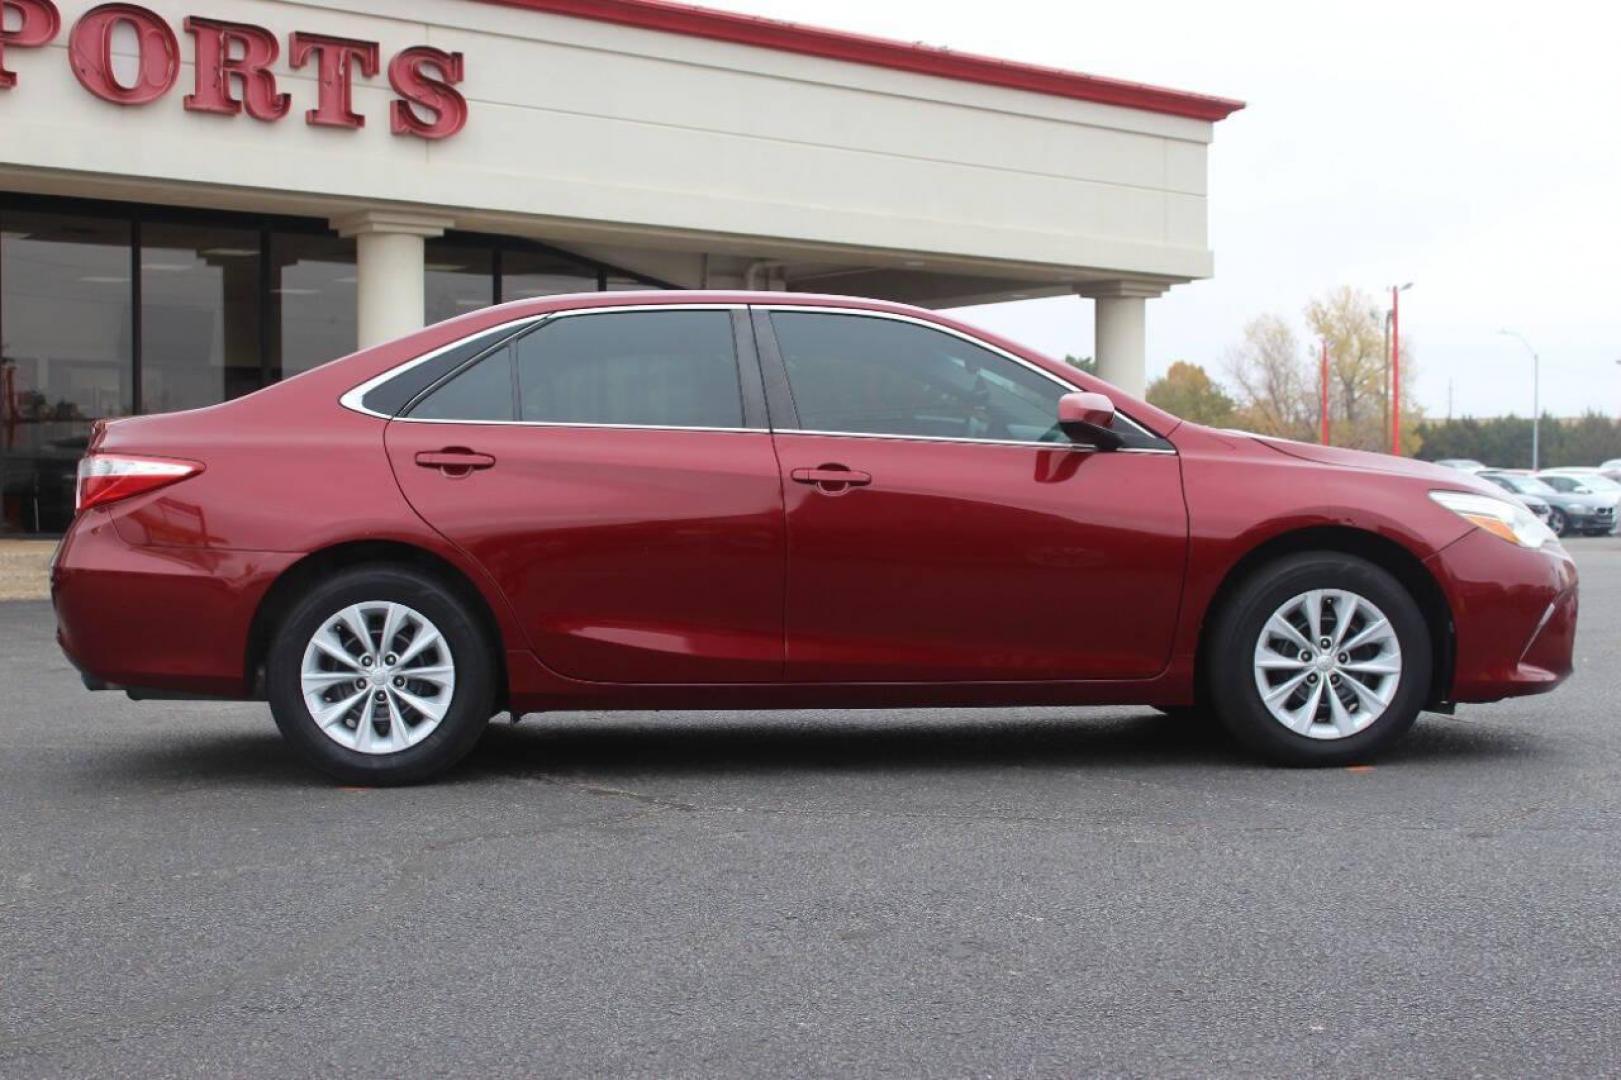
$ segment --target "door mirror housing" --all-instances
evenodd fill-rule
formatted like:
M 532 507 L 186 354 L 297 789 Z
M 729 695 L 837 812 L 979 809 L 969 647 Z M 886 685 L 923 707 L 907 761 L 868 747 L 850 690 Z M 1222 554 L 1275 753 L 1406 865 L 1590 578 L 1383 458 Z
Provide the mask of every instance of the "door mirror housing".
M 1112 400 L 1104 394 L 1093 392 L 1073 392 L 1061 397 L 1058 404 L 1058 424 L 1065 434 L 1076 443 L 1093 446 L 1100 450 L 1114 450 L 1123 445 L 1125 439 L 1113 428 L 1115 410 Z

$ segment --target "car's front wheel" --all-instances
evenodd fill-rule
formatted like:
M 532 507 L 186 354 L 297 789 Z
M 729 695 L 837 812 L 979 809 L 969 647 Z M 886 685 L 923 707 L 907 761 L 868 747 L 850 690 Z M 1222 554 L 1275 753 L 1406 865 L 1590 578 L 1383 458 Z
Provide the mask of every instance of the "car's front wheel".
M 1361 762 L 1389 746 L 1412 726 L 1428 695 L 1432 663 L 1429 631 L 1419 606 L 1396 578 L 1376 565 L 1351 555 L 1323 552 L 1290 556 L 1253 573 L 1227 602 L 1212 629 L 1207 670 L 1213 703 L 1224 725 L 1246 746 L 1278 762 L 1303 765 L 1332 765 Z
M 1563 537 L 1567 534 L 1569 525 L 1567 516 L 1560 509 L 1552 508 L 1546 523 L 1548 527 L 1557 537 Z
M 346 570 L 314 586 L 288 611 L 270 648 L 266 672 L 268 697 L 277 725 L 292 745 L 315 767 L 348 783 L 393 784 L 424 780 L 453 766 L 476 744 L 494 710 L 496 668 L 487 636 L 466 604 L 437 581 L 407 567 L 381 566 Z

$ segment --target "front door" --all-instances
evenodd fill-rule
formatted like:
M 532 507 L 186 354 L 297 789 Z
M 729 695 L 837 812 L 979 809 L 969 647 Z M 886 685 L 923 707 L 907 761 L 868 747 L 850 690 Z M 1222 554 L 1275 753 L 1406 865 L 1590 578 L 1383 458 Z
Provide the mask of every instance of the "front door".
M 386 429 L 387 451 L 407 499 L 430 524 L 482 564 L 510 599 L 541 662 L 567 677 L 613 683 L 771 682 L 781 679 L 784 539 L 780 485 L 773 447 L 757 403 L 745 406 L 738 362 L 733 312 L 715 309 L 654 310 L 559 316 L 481 358 L 430 393 Z
M 769 385 L 788 388 L 771 399 L 784 486 L 790 558 L 786 597 L 787 670 L 790 680 L 835 682 L 978 681 L 1144 678 L 1158 673 L 1169 658 L 1182 584 L 1188 533 L 1177 458 L 1169 445 L 1142 432 L 1131 449 L 1100 453 L 1071 444 L 1056 427 L 1057 399 L 1070 389 L 1034 367 L 940 329 L 882 316 L 778 310 L 757 318 Z

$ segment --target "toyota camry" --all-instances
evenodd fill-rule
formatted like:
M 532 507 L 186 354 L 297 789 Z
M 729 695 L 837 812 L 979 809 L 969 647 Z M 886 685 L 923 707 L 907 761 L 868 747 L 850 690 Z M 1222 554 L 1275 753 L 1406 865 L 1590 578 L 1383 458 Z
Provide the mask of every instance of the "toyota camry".
M 1181 420 L 1065 364 L 936 313 L 875 301 L 792 293 L 663 293 L 556 296 L 471 312 L 211 408 L 98 422 L 78 473 L 78 512 L 52 566 L 59 642 L 90 688 L 145 698 L 264 699 L 286 739 L 313 765 L 350 783 L 408 782 L 441 773 L 467 754 L 494 715 L 582 709 L 746 709 L 1138 704 L 1221 724 L 1253 752 L 1283 764 L 1361 762 L 1397 741 L 1421 712 L 1551 690 L 1570 673 L 1577 614 L 1576 570 L 1557 540 L 1523 505 L 1471 474 L 1392 457 L 1215 430 Z

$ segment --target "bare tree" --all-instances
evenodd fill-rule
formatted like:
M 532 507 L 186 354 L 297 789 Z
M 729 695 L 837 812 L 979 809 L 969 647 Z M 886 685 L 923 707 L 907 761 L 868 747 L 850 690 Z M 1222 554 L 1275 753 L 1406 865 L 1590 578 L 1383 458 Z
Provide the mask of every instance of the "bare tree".
M 1314 432 L 1314 391 L 1309 379 L 1301 345 L 1293 330 L 1282 318 L 1274 315 L 1261 315 L 1245 325 L 1241 342 L 1228 353 L 1226 366 L 1239 395 L 1238 425 L 1261 434 L 1298 439 L 1311 439 Z
M 1312 342 L 1303 346 L 1283 318 L 1266 314 L 1246 325 L 1241 343 L 1229 353 L 1228 366 L 1240 396 L 1239 424 L 1262 434 L 1313 441 L 1320 437 L 1321 381 L 1319 362 L 1323 342 L 1328 348 L 1330 439 L 1336 445 L 1379 451 L 1389 450 L 1388 380 L 1382 307 L 1367 293 L 1344 285 L 1309 301 L 1304 313 Z M 1416 429 L 1423 418 L 1412 393 L 1414 371 L 1410 347 L 1404 341 L 1401 349 L 1402 383 L 1403 453 L 1416 454 L 1422 440 Z
M 1332 439 L 1336 444 L 1383 451 L 1389 448 L 1388 411 L 1389 376 L 1383 310 L 1378 301 L 1365 291 L 1343 286 L 1310 301 L 1304 314 L 1314 340 L 1328 343 Z M 1417 451 L 1417 436 L 1408 437 L 1421 417 L 1411 392 L 1413 371 L 1411 349 L 1404 343 L 1401 350 L 1404 451 Z

